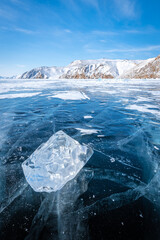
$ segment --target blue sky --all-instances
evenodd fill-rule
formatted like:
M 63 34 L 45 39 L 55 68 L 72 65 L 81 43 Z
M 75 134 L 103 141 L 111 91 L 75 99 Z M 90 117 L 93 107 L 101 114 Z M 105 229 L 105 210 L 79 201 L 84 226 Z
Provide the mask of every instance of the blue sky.
M 39 66 L 63 66 L 68 64 L 72 61 L 78 59 L 94 59 L 101 58 L 124 59 L 145 59 L 150 57 L 154 57 L 160 54 L 160 19 L 159 15 L 160 5 L 160 0 L 66 0 L 0 0 L 0 75 L 4 76 L 9 76 L 23 72 Z

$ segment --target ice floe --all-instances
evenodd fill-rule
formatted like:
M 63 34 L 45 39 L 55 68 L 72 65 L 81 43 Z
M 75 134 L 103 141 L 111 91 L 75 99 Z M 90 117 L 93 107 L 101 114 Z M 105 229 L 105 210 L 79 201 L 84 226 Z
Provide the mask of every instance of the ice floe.
M 75 140 L 62 131 L 58 131 L 58 132 L 51 136 L 49 140 L 45 143 L 40 146 L 27 160 L 23 162 L 22 167 L 27 181 L 33 189 L 37 192 L 54 192 L 61 189 L 67 182 L 74 178 L 81 169 L 90 158 L 93 154 L 93 150 L 89 147 L 80 144 Z

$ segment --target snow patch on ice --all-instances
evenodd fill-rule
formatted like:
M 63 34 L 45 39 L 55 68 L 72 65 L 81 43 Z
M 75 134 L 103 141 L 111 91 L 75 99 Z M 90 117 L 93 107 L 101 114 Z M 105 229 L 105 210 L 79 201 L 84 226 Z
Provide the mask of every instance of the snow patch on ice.
M 85 118 L 83 119 L 92 119 L 93 117 L 89 115 L 87 115 L 83 117 Z
M 0 95 L 0 99 L 5 99 L 20 98 L 31 97 L 41 94 L 41 92 L 37 92 L 35 93 L 24 93 L 10 94 L 5 94 L 1 95 L 3 94 Z
M 65 100 L 77 100 L 90 99 L 84 92 L 72 91 L 65 91 L 63 92 L 58 92 L 58 94 L 51 96 L 54 98 L 59 98 Z
M 141 105 L 131 104 L 133 105 L 129 105 L 126 107 L 127 109 L 136 110 L 140 112 L 146 113 L 150 113 L 155 115 L 160 116 L 160 111 L 156 109 L 154 105 L 148 104 Z
M 81 135 L 86 135 L 95 134 L 99 132 L 99 130 L 93 129 L 89 129 L 75 128 L 81 132 Z

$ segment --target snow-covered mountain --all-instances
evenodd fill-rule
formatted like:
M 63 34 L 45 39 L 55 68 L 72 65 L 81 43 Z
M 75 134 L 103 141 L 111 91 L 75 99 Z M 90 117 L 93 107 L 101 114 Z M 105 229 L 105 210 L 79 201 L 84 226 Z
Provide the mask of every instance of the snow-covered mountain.
M 0 79 L 7 79 L 7 77 L 0 76 Z
M 89 60 L 78 60 L 74 61 L 66 67 L 42 67 L 33 69 L 30 71 L 26 72 L 17 78 L 27 79 L 34 78 L 50 79 L 54 78 L 81 79 L 114 78 L 160 78 L 160 56 L 156 57 L 158 58 L 153 58 L 145 60 L 111 60 L 107 59 Z
M 128 70 L 130 69 L 137 65 L 140 61 L 126 60 L 113 60 L 103 59 L 99 59 L 97 60 L 81 60 L 83 61 L 78 60 L 73 62 L 65 68 L 65 73 L 60 77 L 63 78 L 84 78 L 82 79 L 89 78 L 115 78 L 119 76 L 125 72 L 127 68 Z
M 41 67 L 33 69 L 30 71 L 24 73 L 20 76 L 19 77 L 19 78 L 26 79 L 32 79 L 30 78 L 34 79 L 36 78 L 37 79 L 46 79 L 54 77 L 60 78 L 59 77 L 64 73 L 63 68 L 64 67 L 49 67 L 43 66 L 45 67 Z
M 17 79 L 21 77 L 21 75 L 15 75 L 11 77 L 1 76 L 0 75 L 0 79 Z
M 160 78 L 160 54 L 158 57 L 149 59 L 142 62 L 135 67 L 129 70 L 127 70 L 123 75 L 122 73 L 122 78 L 132 78 L 139 79 L 144 78 L 142 79 L 149 78 Z

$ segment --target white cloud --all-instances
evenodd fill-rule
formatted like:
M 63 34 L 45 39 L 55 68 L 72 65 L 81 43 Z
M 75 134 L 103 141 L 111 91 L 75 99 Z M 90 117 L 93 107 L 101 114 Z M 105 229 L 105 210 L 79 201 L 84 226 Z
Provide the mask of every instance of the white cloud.
M 35 32 L 34 31 L 22 28 L 15 27 L 17 28 L 13 29 L 18 32 L 21 32 L 27 34 L 35 34 Z
M 23 28 L 16 27 L 10 28 L 3 26 L 1 26 L 0 29 L 2 29 L 4 31 L 15 31 L 20 32 L 26 34 L 35 34 L 39 32 L 35 31 Z
M 16 67 L 21 68 L 26 68 L 26 65 L 21 64 L 17 64 Z
M 142 34 L 147 33 L 145 31 L 141 31 L 136 29 L 131 29 L 129 30 L 124 30 L 125 33 L 132 34 Z
M 10 0 L 11 2 L 17 4 L 21 4 L 21 1 L 19 0 Z
M 102 31 L 97 30 L 90 32 L 95 35 L 103 36 L 108 35 L 116 35 L 120 32 L 116 31 Z
M 137 17 L 136 2 L 135 0 L 114 0 L 114 4 L 116 9 L 117 14 L 127 18 L 135 18 Z
M 66 0 L 68 1 L 64 0 L 60 0 L 63 4 L 67 6 L 67 8 L 68 8 L 73 11 L 77 13 L 78 14 L 80 10 L 79 6 L 75 0 Z
M 89 52 L 96 53 L 118 53 L 123 52 L 121 53 L 138 52 L 147 52 L 156 50 L 160 50 L 160 45 L 153 45 L 149 46 L 140 48 L 136 47 L 138 48 L 125 48 L 127 49 L 123 48 L 107 49 L 101 50 L 88 48 L 87 50 L 87 48 L 85 49 Z
M 151 26 L 146 28 L 140 29 L 128 29 L 124 30 L 124 33 L 133 34 L 148 34 L 157 33 L 160 31 L 156 29 L 155 28 Z
M 105 43 L 106 43 L 106 40 L 101 39 L 100 42 Z
M 15 15 L 14 11 L 13 11 L 9 8 L 2 7 L 4 8 L 2 8 L 1 6 L 0 11 L 0 17 L 11 20 L 15 17 Z
M 99 9 L 99 1 L 97 0 L 81 0 L 82 2 L 97 9 L 98 11 Z
M 68 33 L 72 33 L 73 32 L 69 29 L 65 29 L 64 32 Z
M 105 30 L 103 31 L 95 30 L 91 32 L 92 34 L 103 37 L 107 36 L 111 36 L 123 34 L 150 34 L 158 31 L 153 28 L 147 28 L 145 29 L 124 29 L 120 30 L 106 31 Z
M 30 7 L 29 8 L 30 4 L 26 1 L 22 0 L 10 0 L 11 4 L 14 5 L 15 5 L 19 7 L 28 11 Z M 14 7 L 16 6 L 12 6 Z

